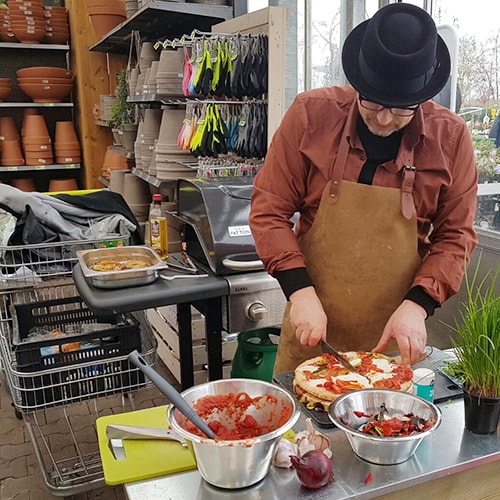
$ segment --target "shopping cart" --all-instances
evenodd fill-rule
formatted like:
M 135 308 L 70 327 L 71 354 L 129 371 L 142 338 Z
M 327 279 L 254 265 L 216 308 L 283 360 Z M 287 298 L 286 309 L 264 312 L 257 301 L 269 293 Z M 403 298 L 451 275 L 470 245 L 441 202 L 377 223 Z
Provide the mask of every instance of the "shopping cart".
M 47 488 L 54 496 L 68 496 L 105 486 L 94 420 L 102 415 L 135 409 L 134 395 L 149 385 L 140 371 L 126 360 L 128 353 L 136 348 L 150 365 L 156 364 L 156 341 L 143 312 L 97 316 L 81 300 L 71 277 L 76 258 L 76 250 L 100 246 L 102 241 L 72 241 L 46 245 L 28 245 L 17 247 L 0 247 L 0 367 L 17 416 L 24 420 Z M 116 239 L 116 244 L 129 243 L 121 237 Z

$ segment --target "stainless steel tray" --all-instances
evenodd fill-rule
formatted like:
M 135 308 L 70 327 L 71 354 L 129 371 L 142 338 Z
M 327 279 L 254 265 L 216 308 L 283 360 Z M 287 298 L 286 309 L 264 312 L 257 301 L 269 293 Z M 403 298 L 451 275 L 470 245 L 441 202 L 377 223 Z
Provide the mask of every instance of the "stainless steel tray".
M 77 255 L 83 274 L 89 283 L 94 286 L 100 288 L 121 288 L 148 284 L 156 280 L 159 276 L 159 271 L 168 268 L 167 264 L 163 261 L 155 251 L 148 247 L 144 246 L 125 246 L 123 247 L 103 248 L 77 251 Z M 107 271 L 97 271 L 92 268 L 100 262 L 107 259 L 121 262 L 139 259 L 144 261 L 149 265 L 142 267 L 131 269 Z

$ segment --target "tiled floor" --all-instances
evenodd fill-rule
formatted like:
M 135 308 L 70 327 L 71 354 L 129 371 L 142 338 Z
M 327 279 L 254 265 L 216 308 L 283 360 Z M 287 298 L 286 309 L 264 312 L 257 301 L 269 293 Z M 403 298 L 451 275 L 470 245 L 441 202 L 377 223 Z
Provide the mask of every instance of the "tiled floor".
M 82 491 L 77 491 L 71 482 L 71 490 L 65 490 L 51 479 L 47 480 L 53 488 L 52 493 L 46 485 L 41 469 L 50 471 L 51 458 L 44 452 L 48 448 L 56 461 L 61 459 L 57 455 L 73 457 L 72 452 L 68 455 L 68 447 L 74 447 L 72 443 L 76 441 L 81 447 L 80 452 L 85 456 L 98 456 L 97 436 L 95 429 L 95 420 L 97 416 L 131 410 L 129 399 L 118 396 L 96 399 L 85 402 L 72 404 L 62 408 L 53 408 L 46 411 L 38 410 L 19 419 L 11 404 L 12 400 L 6 386 L 4 378 L 0 390 L 0 500 L 47 500 L 63 497 L 74 500 L 100 499 L 105 500 L 121 500 L 126 498 L 122 486 L 109 487 L 105 486 L 89 489 L 91 482 L 91 472 L 83 472 Z M 169 403 L 155 387 L 147 387 L 137 391 L 134 396 L 135 409 L 149 408 Z M 159 360 L 155 369 L 173 384 L 178 386 L 172 376 Z M 43 468 L 37 458 L 34 446 L 27 427 L 32 427 L 38 450 L 41 451 Z M 78 434 L 76 440 L 70 440 L 70 427 Z M 47 439 L 48 447 L 44 446 L 39 434 Z M 56 470 L 67 470 L 59 465 Z

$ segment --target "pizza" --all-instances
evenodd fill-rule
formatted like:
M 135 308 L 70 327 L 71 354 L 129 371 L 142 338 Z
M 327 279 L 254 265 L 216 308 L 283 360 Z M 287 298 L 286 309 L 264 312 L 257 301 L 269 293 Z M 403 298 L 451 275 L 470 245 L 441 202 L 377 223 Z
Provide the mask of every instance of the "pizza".
M 403 365 L 398 363 L 392 358 L 379 353 L 350 351 L 341 353 L 356 369 L 355 373 L 342 366 L 336 358 L 330 354 L 326 353 L 303 362 L 294 370 L 293 389 L 299 401 L 306 404 L 309 409 L 317 409 L 327 411 L 331 403 L 340 396 L 350 391 L 373 388 L 399 390 L 405 392 L 412 392 L 413 371 Z

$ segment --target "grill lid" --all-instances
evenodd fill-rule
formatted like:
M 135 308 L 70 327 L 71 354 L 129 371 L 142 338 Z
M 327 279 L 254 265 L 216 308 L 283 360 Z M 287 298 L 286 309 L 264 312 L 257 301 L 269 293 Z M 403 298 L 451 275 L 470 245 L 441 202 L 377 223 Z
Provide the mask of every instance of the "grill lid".
M 215 179 L 179 179 L 177 186 L 178 217 L 187 225 L 185 231 L 186 251 L 193 257 L 209 266 L 211 270 L 217 274 L 231 274 L 244 271 L 254 271 L 264 268 L 255 251 L 255 245 L 248 222 L 250 210 L 250 203 L 253 186 L 253 177 L 234 177 Z

